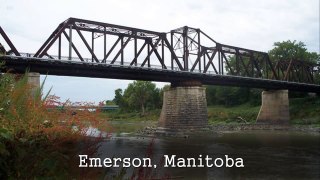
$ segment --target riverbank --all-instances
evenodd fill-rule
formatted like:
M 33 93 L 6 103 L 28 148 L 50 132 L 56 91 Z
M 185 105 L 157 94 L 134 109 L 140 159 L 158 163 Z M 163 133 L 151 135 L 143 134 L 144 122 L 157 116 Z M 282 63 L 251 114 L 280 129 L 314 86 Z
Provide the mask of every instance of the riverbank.
M 256 118 L 260 110 L 260 106 L 252 106 L 248 104 L 243 104 L 241 105 L 228 107 L 219 105 L 212 106 L 208 106 L 208 121 L 209 125 L 217 125 L 240 124 L 255 124 Z M 314 127 L 320 127 L 320 98 L 306 97 L 308 98 L 298 98 L 290 99 L 290 125 L 306 125 Z M 147 111 L 143 116 L 138 112 L 115 111 L 105 112 L 105 116 L 108 118 L 109 122 L 150 122 L 156 124 L 161 113 L 161 109 L 154 109 L 156 110 Z
M 207 127 L 200 129 L 185 129 L 177 130 L 167 129 L 155 126 L 148 126 L 135 132 L 136 136 L 165 136 L 180 137 L 187 138 L 191 136 L 195 136 L 203 134 L 222 133 L 230 132 L 234 132 L 263 131 L 286 132 L 295 132 L 316 134 L 320 134 L 320 127 L 315 127 L 308 125 L 285 125 L 287 126 L 279 125 L 254 124 L 244 124 L 238 123 L 240 124 L 208 125 Z

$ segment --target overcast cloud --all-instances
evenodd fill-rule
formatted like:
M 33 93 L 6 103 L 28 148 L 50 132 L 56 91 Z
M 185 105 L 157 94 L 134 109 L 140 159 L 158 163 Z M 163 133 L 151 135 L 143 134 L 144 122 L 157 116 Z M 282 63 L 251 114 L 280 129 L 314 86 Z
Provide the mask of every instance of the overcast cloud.
M 274 42 L 288 40 L 295 40 L 304 42 L 309 50 L 320 53 L 319 20 L 319 0 L 243 0 L 239 1 L 223 0 L 137 0 L 91 0 L 87 1 L 73 0 L 53 0 L 49 1 L 39 0 L 0 0 L 0 25 L 4 29 L 20 52 L 35 53 L 56 27 L 63 21 L 70 17 L 75 17 L 140 28 L 164 32 L 168 32 L 172 29 L 186 25 L 201 29 L 217 41 L 226 44 L 262 51 L 267 51 L 272 48 Z M 100 101 L 113 98 L 115 88 L 125 88 L 130 81 L 103 79 L 48 76 L 46 83 L 46 90 L 52 87 L 52 92 L 64 100 L 69 98 L 73 101 Z M 157 83 L 160 88 L 165 83 Z

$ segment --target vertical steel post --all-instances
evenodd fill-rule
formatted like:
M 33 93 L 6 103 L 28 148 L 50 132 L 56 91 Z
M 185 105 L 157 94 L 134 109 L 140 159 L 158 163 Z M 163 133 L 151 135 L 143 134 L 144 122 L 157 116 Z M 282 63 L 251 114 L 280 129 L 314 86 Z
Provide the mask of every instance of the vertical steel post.
M 171 55 L 171 70 L 175 69 L 174 68 L 174 65 L 173 60 L 174 62 L 173 55 L 174 54 L 170 53 Z M 173 41 L 173 32 L 172 30 L 170 34 L 171 38 L 171 46 L 173 49 L 174 52 Z
M 150 68 L 151 67 L 150 64 L 150 55 L 147 60 L 148 62 L 148 67 Z M 150 44 L 148 43 L 147 50 L 149 54 L 150 51 Z M 151 42 L 150 43 L 152 43 L 152 39 Z
M 221 49 L 220 53 L 221 63 L 221 73 L 223 76 L 224 72 L 224 65 L 222 53 L 222 46 Z
M 188 71 L 188 41 L 187 37 L 188 33 L 188 28 L 186 25 L 183 29 L 183 35 L 182 33 L 183 39 L 183 53 L 184 69 L 186 71 Z
M 137 38 L 134 38 L 134 58 L 135 62 L 134 63 L 136 67 L 137 65 Z
M 58 41 L 58 59 L 61 60 L 61 36 L 60 34 Z
M 237 48 L 236 51 L 236 71 L 237 71 L 236 75 L 240 75 L 240 71 L 239 62 L 239 53 Z
M 221 74 L 221 61 L 220 63 L 221 59 L 220 53 L 221 51 L 221 45 L 219 44 L 217 44 L 218 56 L 218 74 Z
M 107 54 L 106 49 L 106 27 L 104 27 L 104 59 L 106 59 L 106 52 Z
M 161 60 L 163 65 L 165 62 L 164 61 L 164 42 L 163 38 L 164 38 L 163 36 L 161 41 L 162 55 L 162 60 Z M 164 69 L 164 64 L 163 66 L 162 64 L 162 69 Z
M 197 29 L 198 41 L 198 49 L 197 56 L 199 57 L 197 57 L 199 60 L 199 73 L 201 73 L 201 62 L 200 55 L 201 51 L 201 47 L 200 43 L 201 45 L 200 40 L 200 29 Z
M 206 55 L 207 54 L 203 53 L 203 57 L 204 65 L 204 70 L 205 72 L 206 62 Z M 207 50 L 206 49 L 206 51 L 207 51 Z
M 122 35 L 121 40 L 121 50 L 122 48 L 121 55 L 121 65 L 125 64 L 124 63 L 124 55 L 123 51 L 124 53 L 123 48 L 124 48 L 123 39 L 124 38 Z
M 70 37 L 69 46 L 69 60 L 71 60 L 72 56 L 72 24 L 70 24 L 69 27 L 69 39 Z
M 92 30 L 92 47 L 91 48 L 94 55 L 94 32 Z M 94 56 L 92 54 L 92 62 L 94 62 Z

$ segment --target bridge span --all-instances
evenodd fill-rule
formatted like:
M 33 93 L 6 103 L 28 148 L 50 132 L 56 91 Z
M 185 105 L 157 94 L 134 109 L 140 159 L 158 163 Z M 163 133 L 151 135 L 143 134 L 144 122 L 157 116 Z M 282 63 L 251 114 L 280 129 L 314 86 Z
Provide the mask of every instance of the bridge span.
M 170 112 L 163 111 L 160 119 L 170 119 L 161 122 L 177 122 L 187 124 L 198 119 L 202 127 L 206 120 L 202 121 L 206 117 L 196 115 L 205 113 L 202 108 L 206 108 L 204 90 L 201 84 L 233 86 L 256 88 L 260 88 L 270 91 L 265 96 L 272 91 L 277 92 L 272 102 L 276 101 L 277 97 L 281 96 L 281 99 L 287 99 L 287 93 L 282 94 L 284 90 L 320 93 L 320 85 L 316 80 L 320 72 L 320 64 L 294 59 L 271 61 L 267 53 L 219 43 L 199 29 L 186 26 L 172 30 L 165 33 L 87 20 L 74 18 L 70 18 L 58 25 L 58 26 L 40 48 L 34 53 L 22 53 L 17 50 L 1 27 L 0 32 L 5 42 L 0 42 L 0 61 L 5 61 L 5 66 L 1 67 L 3 72 L 9 71 L 23 74 L 27 69 L 31 72 L 36 72 L 41 74 L 86 77 L 105 78 L 170 82 L 175 85 L 176 91 L 166 94 L 167 99 L 175 99 L 175 105 L 170 105 L 171 101 L 164 101 L 164 107 L 173 109 L 180 108 L 179 113 L 169 118 Z M 197 112 L 187 117 L 180 114 L 192 111 Z M 177 100 L 177 93 L 184 94 L 185 99 Z M 179 106 L 187 103 L 191 104 L 190 108 Z M 199 111 L 194 111 L 193 106 L 200 107 Z M 2 45 L 7 44 L 9 51 Z M 281 106 L 276 106 L 276 108 L 284 109 Z M 196 100 L 188 97 L 197 97 Z M 272 115 L 265 118 L 274 118 Z M 169 123 L 171 127 L 176 125 Z M 183 118 L 174 119 L 179 116 Z M 265 105 L 270 109 L 270 105 Z M 178 89 L 182 87 L 186 89 Z

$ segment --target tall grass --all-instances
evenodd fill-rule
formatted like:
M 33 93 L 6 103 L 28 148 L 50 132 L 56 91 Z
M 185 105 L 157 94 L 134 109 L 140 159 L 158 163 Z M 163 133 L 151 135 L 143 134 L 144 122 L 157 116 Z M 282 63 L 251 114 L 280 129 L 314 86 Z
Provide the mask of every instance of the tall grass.
M 31 85 L 28 84 L 28 76 L 23 76 L 19 78 L 11 74 L 2 74 L 0 77 L 0 179 L 29 179 L 49 177 L 55 178 L 78 177 L 85 178 L 86 176 L 90 177 L 95 172 L 91 170 L 90 172 L 77 168 L 78 162 L 78 154 L 94 154 L 99 146 L 99 138 L 90 138 L 86 135 L 88 126 L 98 127 L 103 125 L 104 121 L 99 114 L 99 112 L 91 112 L 86 109 L 79 111 L 67 108 L 72 102 L 61 103 L 58 97 L 42 94 L 43 83 L 33 96 L 31 94 Z M 58 109 L 54 107 L 63 105 L 64 109 Z M 80 104 L 84 106 L 87 104 Z

